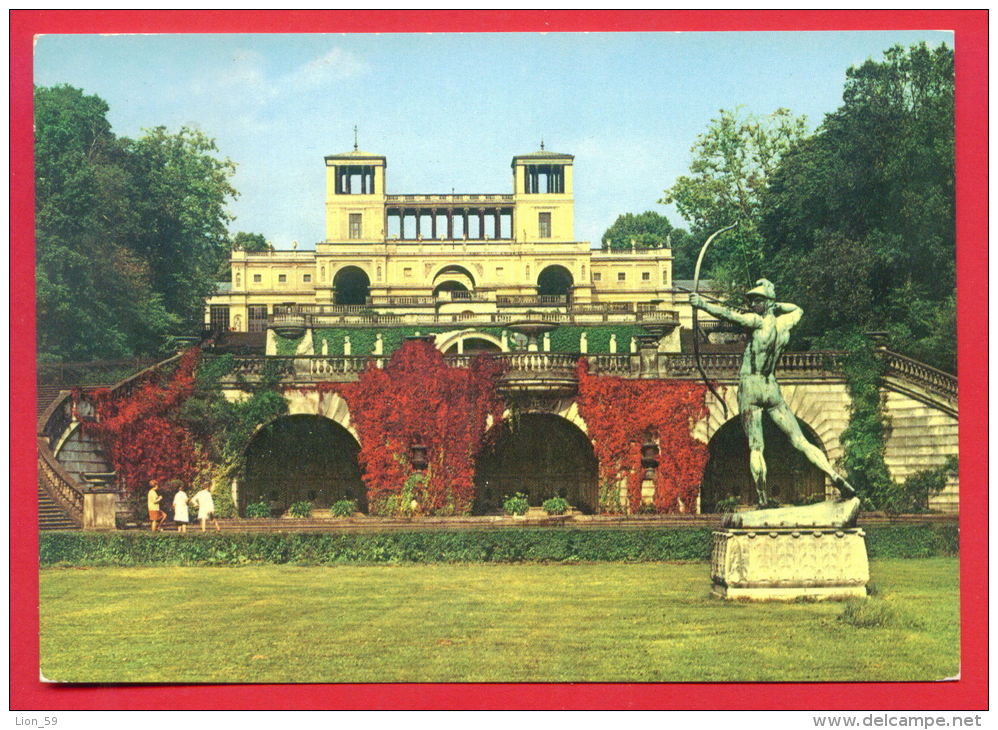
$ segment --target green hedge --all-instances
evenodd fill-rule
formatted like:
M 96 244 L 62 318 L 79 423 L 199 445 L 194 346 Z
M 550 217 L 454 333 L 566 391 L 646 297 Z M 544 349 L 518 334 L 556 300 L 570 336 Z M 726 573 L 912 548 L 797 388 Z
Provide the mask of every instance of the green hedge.
M 348 563 L 449 562 L 511 562 L 534 561 L 564 562 L 709 560 L 711 540 L 709 528 L 689 528 L 614 530 L 610 529 L 520 528 L 516 529 L 358 533 L 223 533 L 191 534 L 135 532 L 43 532 L 40 537 L 40 563 L 44 565 L 237 565 L 251 563 L 339 564 Z M 927 526 L 880 527 L 868 529 L 867 545 L 871 558 L 909 558 L 956 554 L 959 546 L 956 525 L 939 527 Z
M 867 549 L 870 558 L 916 558 L 957 555 L 959 551 L 959 533 L 957 524 L 944 525 L 889 525 L 865 528 Z

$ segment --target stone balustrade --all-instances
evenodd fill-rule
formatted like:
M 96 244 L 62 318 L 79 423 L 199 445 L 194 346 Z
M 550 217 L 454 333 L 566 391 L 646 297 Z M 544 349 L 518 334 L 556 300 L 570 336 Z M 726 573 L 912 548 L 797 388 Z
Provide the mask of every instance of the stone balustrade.
M 82 526 L 84 521 L 84 507 L 86 486 L 79 483 L 66 471 L 51 452 L 47 439 L 43 437 L 38 437 L 38 474 L 39 482 L 48 493 L 63 509 L 75 524 Z

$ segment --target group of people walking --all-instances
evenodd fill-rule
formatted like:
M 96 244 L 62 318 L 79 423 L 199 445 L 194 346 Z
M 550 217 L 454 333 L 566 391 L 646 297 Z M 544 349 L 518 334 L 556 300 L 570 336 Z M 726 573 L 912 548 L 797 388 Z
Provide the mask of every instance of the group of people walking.
M 221 530 L 215 515 L 214 501 L 209 488 L 203 488 L 192 497 L 188 496 L 181 480 L 172 480 L 165 485 L 166 490 L 175 492 L 172 500 L 173 518 L 179 533 L 186 533 L 190 518 L 189 506 L 194 506 L 201 524 L 202 532 L 206 531 L 208 520 L 212 521 L 217 532 Z M 157 479 L 151 479 L 147 498 L 147 505 L 152 532 L 163 530 L 163 526 L 167 519 L 167 514 L 161 508 L 164 496 L 159 492 L 163 489 Z

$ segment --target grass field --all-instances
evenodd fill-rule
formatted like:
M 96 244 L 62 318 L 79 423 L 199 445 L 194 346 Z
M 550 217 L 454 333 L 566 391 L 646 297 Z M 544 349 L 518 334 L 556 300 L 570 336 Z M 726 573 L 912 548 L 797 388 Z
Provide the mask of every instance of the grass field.
M 580 564 L 576 565 L 496 564 L 305 567 L 276 566 L 177 568 L 43 568 L 40 582 L 41 670 L 47 679 L 74 682 L 144 682 L 727 681 L 939 680 L 959 671 L 959 599 L 957 558 L 874 561 L 871 566 L 876 594 L 860 607 L 839 603 L 755 604 L 719 601 L 708 596 L 708 566 L 703 563 Z

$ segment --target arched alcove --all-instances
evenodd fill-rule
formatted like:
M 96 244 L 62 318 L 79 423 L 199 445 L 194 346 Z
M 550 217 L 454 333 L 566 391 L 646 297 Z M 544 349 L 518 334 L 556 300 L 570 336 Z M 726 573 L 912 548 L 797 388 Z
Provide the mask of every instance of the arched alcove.
M 518 492 L 526 493 L 530 505 L 537 506 L 550 497 L 562 496 L 574 507 L 588 513 L 595 511 L 598 505 L 598 481 L 597 460 L 587 436 L 573 423 L 557 415 L 542 413 L 525 413 L 496 425 L 487 445 L 477 457 L 475 477 L 476 497 L 474 511 L 479 514 L 501 511 L 503 499 Z
M 537 281 L 538 291 L 538 295 L 570 296 L 574 281 L 572 274 L 565 267 L 558 265 L 551 265 L 546 267 L 539 273 Z
M 355 499 L 361 511 L 367 511 L 366 492 L 357 458 L 359 446 L 353 436 L 343 426 L 325 417 L 313 415 L 292 415 L 279 418 L 260 428 L 247 445 L 245 472 L 239 487 L 239 511 L 244 515 L 246 505 L 262 501 L 269 503 L 275 513 L 286 511 L 293 502 L 308 501 L 316 508 L 324 508 L 341 499 Z
M 733 496 L 738 498 L 741 504 L 752 505 L 757 504 L 757 495 L 749 468 L 749 453 L 748 442 L 739 417 L 734 417 L 718 429 L 708 443 L 709 456 L 701 486 L 700 511 L 706 513 L 715 512 L 720 501 Z M 804 454 L 793 447 L 785 435 L 765 413 L 763 417 L 764 455 L 767 467 L 767 489 L 769 498 L 783 504 L 801 504 L 824 495 L 825 474 L 808 461 Z M 824 450 L 823 446 L 811 427 L 798 419 L 801 430 L 807 440 Z
M 370 280 L 367 274 L 357 266 L 347 266 L 336 273 L 333 280 L 334 296 L 334 303 L 340 305 L 360 305 L 365 304 L 370 292 Z

